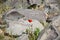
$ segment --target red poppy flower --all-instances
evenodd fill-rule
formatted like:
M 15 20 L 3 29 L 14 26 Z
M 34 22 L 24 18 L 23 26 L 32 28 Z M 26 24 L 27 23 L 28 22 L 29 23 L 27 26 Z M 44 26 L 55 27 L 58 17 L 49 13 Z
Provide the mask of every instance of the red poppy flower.
M 30 19 L 27 21 L 31 23 L 32 21 L 32 19 Z

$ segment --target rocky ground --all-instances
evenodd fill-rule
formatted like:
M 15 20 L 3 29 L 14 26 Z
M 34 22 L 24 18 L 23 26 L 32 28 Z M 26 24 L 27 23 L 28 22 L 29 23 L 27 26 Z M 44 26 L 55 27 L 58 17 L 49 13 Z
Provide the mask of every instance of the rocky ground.
M 37 39 L 34 39 L 35 40 L 60 40 L 60 24 L 59 26 L 60 22 L 59 23 L 60 19 L 60 13 L 59 2 L 58 1 L 60 0 L 8 0 L 3 2 L 1 0 L 0 2 L 2 2 L 2 3 L 0 7 L 0 40 L 28 40 L 28 37 L 27 36 L 29 35 L 23 34 L 21 37 L 20 33 L 22 32 L 18 31 L 23 29 L 20 29 L 19 25 L 20 27 L 21 25 L 25 27 L 26 28 L 27 27 L 32 25 L 30 24 L 25 20 L 32 19 L 33 19 L 33 23 L 32 23 L 34 26 L 34 28 L 38 26 L 40 27 L 40 31 L 38 35 Z M 12 32 L 13 30 L 12 35 L 10 31 L 12 30 Z M 32 20 L 29 20 L 29 22 L 32 22 Z M 30 40 L 34 40 L 32 39 L 30 39 Z M 33 38 L 35 37 L 34 35 Z M 28 23 L 28 26 L 27 25 Z M 17 34 L 19 35 L 16 35 Z

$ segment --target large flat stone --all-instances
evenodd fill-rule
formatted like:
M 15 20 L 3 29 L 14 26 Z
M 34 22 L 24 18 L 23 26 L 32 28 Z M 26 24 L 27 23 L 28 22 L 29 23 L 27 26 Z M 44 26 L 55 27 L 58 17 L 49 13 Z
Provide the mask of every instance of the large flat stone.
M 6 28 L 6 33 L 9 33 L 11 35 L 12 32 L 12 35 L 23 35 L 21 34 L 27 30 L 25 29 L 29 29 L 31 26 L 32 24 L 32 31 L 35 32 L 33 31 L 37 28 L 39 28 L 41 32 L 44 28 L 44 27 L 39 21 L 35 20 L 34 19 L 32 23 L 27 22 L 29 21 L 27 20 L 20 19 L 19 21 L 13 21 L 9 22 L 9 26 L 10 27 Z
M 25 19 L 35 19 L 39 21 L 44 21 L 42 22 L 46 21 L 46 16 L 44 12 L 42 11 L 37 10 L 25 9 L 14 9 L 10 11 L 5 14 L 4 18 L 7 20 L 8 18 L 6 17 L 14 18 L 16 16 L 16 17 L 20 14 L 20 18 L 24 18 L 25 15 Z M 16 12 L 16 14 L 15 16 L 11 15 L 14 13 L 12 12 Z M 9 16 L 10 13 L 11 16 Z M 16 18 L 16 20 L 17 19 L 19 18 Z

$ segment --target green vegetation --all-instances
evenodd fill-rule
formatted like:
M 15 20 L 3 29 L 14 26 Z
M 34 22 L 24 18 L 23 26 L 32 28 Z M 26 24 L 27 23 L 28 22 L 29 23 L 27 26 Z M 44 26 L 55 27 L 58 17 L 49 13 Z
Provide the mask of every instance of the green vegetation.
M 3 40 L 4 39 L 4 35 L 1 35 L 0 33 L 0 40 Z
M 11 7 L 7 5 L 2 5 L 0 8 L 0 14 L 1 14 L 9 10 L 10 8 L 11 10 Z
M 32 30 L 27 29 L 26 31 L 28 35 L 29 40 L 37 40 L 39 32 L 40 32 L 39 28 L 36 28 L 34 32 L 30 31 Z

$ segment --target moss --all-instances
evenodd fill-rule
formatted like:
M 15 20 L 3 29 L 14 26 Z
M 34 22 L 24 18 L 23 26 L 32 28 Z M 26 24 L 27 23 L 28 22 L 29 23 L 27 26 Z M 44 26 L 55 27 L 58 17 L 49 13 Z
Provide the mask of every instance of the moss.
M 12 8 L 8 5 L 1 5 L 0 8 L 0 14 L 4 13 Z
M 4 35 L 1 35 L 0 33 L 0 40 L 3 40 L 4 39 Z

